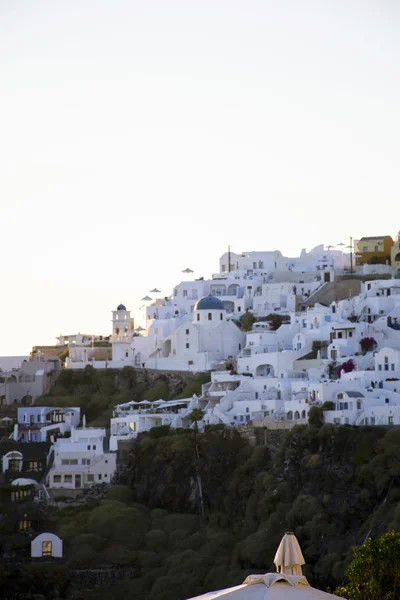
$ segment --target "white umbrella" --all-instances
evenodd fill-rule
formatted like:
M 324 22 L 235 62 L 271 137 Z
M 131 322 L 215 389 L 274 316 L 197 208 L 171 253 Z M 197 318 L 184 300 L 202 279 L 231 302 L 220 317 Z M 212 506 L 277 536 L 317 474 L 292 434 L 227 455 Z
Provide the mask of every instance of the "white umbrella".
M 290 532 L 291 533 L 286 533 L 282 539 L 275 556 L 274 563 L 277 569 L 277 572 L 298 576 L 302 575 L 302 571 L 301 566 L 305 564 L 305 561 L 301 551 L 300 546 L 294 534 Z
M 10 422 L 8 421 L 13 421 L 13 419 L 8 417 L 3 417 L 5 418 L 1 418 L 0 421 L 5 421 Z
M 278 569 L 284 569 L 286 572 L 274 573 L 269 573 L 262 575 L 249 575 L 242 585 L 208 593 L 187 600 L 305 600 L 338 600 L 338 596 L 319 590 L 310 586 L 306 578 L 301 573 L 301 566 L 304 561 L 297 539 L 293 534 L 285 534 L 278 549 L 274 561 Z M 297 570 L 298 575 L 289 574 L 290 570 Z
M 154 289 L 149 292 L 151 293 L 161 293 L 161 291 L 156 288 L 154 288 Z
M 193 273 L 194 271 L 189 268 L 187 268 L 181 271 L 184 273 Z
M 151 301 L 152 299 L 151 297 L 147 296 L 144 297 L 140 300 L 143 301 Z

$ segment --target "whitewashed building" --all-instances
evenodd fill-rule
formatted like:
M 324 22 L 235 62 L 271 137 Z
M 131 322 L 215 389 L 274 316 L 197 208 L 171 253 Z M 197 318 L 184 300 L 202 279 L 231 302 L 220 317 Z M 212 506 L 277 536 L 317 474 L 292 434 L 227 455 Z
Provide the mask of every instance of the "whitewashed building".
M 50 468 L 47 477 L 47 484 L 50 489 L 64 488 L 69 489 L 79 489 L 90 486 L 95 483 L 110 483 L 115 472 L 116 466 L 116 454 L 108 450 L 108 442 L 105 429 L 92 427 L 72 428 L 71 438 L 60 438 L 54 443 L 49 454 L 49 464 Z

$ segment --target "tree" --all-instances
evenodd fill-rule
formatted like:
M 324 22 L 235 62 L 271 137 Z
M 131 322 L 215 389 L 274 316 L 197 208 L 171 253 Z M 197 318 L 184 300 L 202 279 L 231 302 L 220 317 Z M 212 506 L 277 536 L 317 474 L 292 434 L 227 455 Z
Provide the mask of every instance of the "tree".
M 353 556 L 346 572 L 347 584 L 335 591 L 336 594 L 349 600 L 394 600 L 400 598 L 400 533 L 389 531 L 376 540 L 368 538 L 362 546 L 353 548 Z
M 337 371 L 337 362 L 334 360 L 333 360 L 327 364 L 326 369 L 327 374 L 329 378 L 329 379 L 333 379 L 333 378 Z
M 255 319 L 253 314 L 247 310 L 246 309 L 246 313 L 241 317 L 241 327 L 242 331 L 250 331 L 252 328 Z
M 204 411 L 198 408 L 195 408 L 189 413 L 188 417 L 191 422 L 195 424 L 195 429 L 197 432 L 198 428 L 198 427 L 197 423 L 203 419 L 204 415 Z

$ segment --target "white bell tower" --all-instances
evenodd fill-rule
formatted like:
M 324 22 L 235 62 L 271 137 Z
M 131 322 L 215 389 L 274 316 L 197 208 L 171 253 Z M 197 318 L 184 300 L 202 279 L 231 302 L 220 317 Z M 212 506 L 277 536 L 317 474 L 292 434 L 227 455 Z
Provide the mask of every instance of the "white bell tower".
M 119 341 L 124 341 L 129 342 L 133 339 L 134 320 L 130 317 L 130 313 L 123 304 L 120 304 L 115 311 L 112 311 L 112 340 Z

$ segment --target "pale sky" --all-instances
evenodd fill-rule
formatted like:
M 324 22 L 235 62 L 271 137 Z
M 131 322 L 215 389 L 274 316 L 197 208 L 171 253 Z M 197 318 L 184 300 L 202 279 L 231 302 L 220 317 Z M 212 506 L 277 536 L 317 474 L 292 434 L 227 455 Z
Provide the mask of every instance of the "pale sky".
M 400 227 L 399 189 L 400 91 L 400 2 L 394 0 L 0 0 L 0 214 L 1 232 L 0 355 L 28 354 L 33 344 L 52 344 L 59 333 L 110 333 L 111 310 L 121 301 L 135 313 L 142 297 L 157 286 L 166 296 L 183 277 L 182 268 L 191 267 L 196 277 L 217 272 L 219 256 L 231 245 L 233 252 L 280 249 L 285 255 L 297 256 L 302 248 L 346 242 L 350 236 L 396 234 Z

